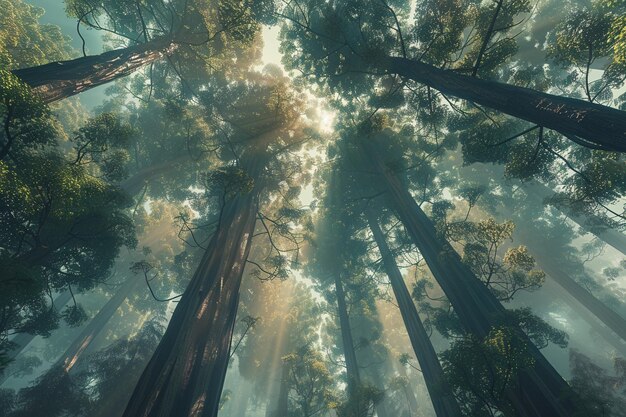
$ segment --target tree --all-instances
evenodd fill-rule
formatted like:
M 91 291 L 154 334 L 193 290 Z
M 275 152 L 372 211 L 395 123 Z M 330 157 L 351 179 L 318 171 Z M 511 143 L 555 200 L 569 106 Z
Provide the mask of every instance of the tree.
M 288 5 L 279 15 L 285 19 L 284 46 L 289 66 L 317 79 L 333 90 L 354 96 L 366 90 L 365 94 L 373 97 L 375 88 L 388 84 L 387 99 L 395 95 L 402 98 L 402 90 L 408 81 L 416 82 L 415 89 L 422 85 L 439 91 L 444 96 L 449 95 L 488 107 L 545 128 L 557 131 L 579 144 L 599 149 L 625 152 L 624 137 L 626 117 L 622 111 L 572 98 L 559 96 L 514 85 L 465 75 L 464 63 L 458 57 L 463 57 L 466 45 L 474 39 L 481 40 L 481 36 L 465 39 L 464 28 L 473 24 L 475 28 L 483 26 L 471 18 L 474 10 L 470 1 L 454 1 L 447 14 L 437 21 L 427 22 L 429 18 L 438 13 L 439 2 L 428 2 L 414 26 L 407 27 L 408 5 L 394 2 L 347 2 L 323 3 L 301 1 Z M 435 33 L 423 39 L 406 36 L 412 32 L 422 33 L 429 23 L 443 27 L 443 34 Z M 523 6 L 511 9 L 514 16 L 524 10 Z M 432 47 L 439 55 L 429 56 Z M 510 5 L 520 2 L 506 1 Z M 402 77 L 405 81 L 399 81 L 396 77 Z M 492 35 L 483 41 L 489 42 Z
M 493 329 L 498 326 L 498 319 L 503 317 L 504 309 L 500 303 L 476 276 L 467 265 L 463 264 L 459 256 L 437 232 L 432 222 L 419 207 L 393 168 L 393 164 L 402 162 L 382 158 L 388 147 L 393 153 L 393 146 L 389 134 L 373 133 L 361 133 L 354 137 L 355 151 L 362 147 L 363 163 L 373 166 L 385 192 L 388 196 L 391 207 L 405 227 L 455 311 L 464 330 L 481 340 L 487 337 Z M 514 326 L 511 335 L 516 335 L 510 343 L 518 344 L 528 353 L 530 366 L 520 370 L 513 384 L 509 385 L 505 393 L 507 400 L 519 415 L 566 415 L 575 408 L 571 398 L 575 398 L 568 385 L 543 356 L 529 338 L 519 327 Z M 517 397 L 520 391 L 529 390 L 528 395 L 534 399 L 532 409 Z M 357 139 L 365 136 L 368 141 Z
M 336 406 L 336 399 L 330 387 L 332 383 L 332 377 L 330 372 L 324 362 L 320 352 L 315 350 L 308 346 L 303 346 L 283 358 L 288 368 L 288 379 L 291 390 L 289 399 L 290 403 L 290 415 L 306 417 L 311 417 Z
M 259 215 L 260 201 L 273 185 L 269 162 L 282 150 L 288 149 L 302 142 L 302 137 L 289 135 L 300 117 L 298 101 L 277 75 L 255 84 L 240 84 L 227 87 L 224 94 L 235 94 L 239 99 L 226 104 L 240 109 L 235 119 L 231 119 L 232 132 L 227 133 L 224 154 L 234 159 L 234 163 L 215 171 L 208 176 L 207 189 L 216 194 L 219 211 L 215 228 L 198 267 L 177 306 L 163 338 L 137 385 L 125 412 L 124 416 L 145 415 L 194 415 L 213 416 L 217 413 L 226 372 L 244 268 L 247 262 L 257 219 L 267 227 L 264 215 Z M 286 261 L 280 256 L 269 259 L 277 269 Z M 252 129 L 238 123 L 251 120 Z M 267 229 L 268 238 L 272 240 L 272 233 Z
M 72 160 L 61 153 L 61 146 L 57 143 L 58 131 L 47 109 L 24 89 L 22 84 L 9 76 L 10 88 L 3 90 L 7 124 L 4 147 L 6 159 L 0 161 L 0 221 L 2 225 L 0 259 L 3 293 L 2 306 L 3 314 L 2 339 L 4 345 L 10 332 L 47 335 L 58 324 L 60 314 L 53 302 L 57 292 L 89 290 L 106 277 L 121 246 L 133 247 L 136 242 L 132 222 L 124 211 L 130 204 L 129 198 L 107 181 L 96 176 L 108 169 L 104 160 Z M 101 144 L 112 140 L 110 133 L 123 144 L 129 127 L 110 115 L 103 119 L 96 119 L 90 123 L 116 128 L 99 132 Z M 79 325 L 81 316 L 79 307 L 74 303 L 61 314 L 69 324 Z M 78 136 L 89 143 L 98 136 L 95 131 L 86 128 Z
M 232 1 L 222 2 L 218 5 L 203 1 L 160 1 L 147 4 L 137 3 L 131 8 L 113 1 L 74 0 L 67 3 L 67 12 L 78 20 L 79 37 L 81 26 L 112 33 L 123 39 L 121 48 L 107 51 L 99 55 L 86 56 L 83 44 L 83 57 L 67 61 L 57 61 L 38 66 L 25 68 L 13 71 L 16 76 L 33 88 L 44 102 L 48 103 L 72 96 L 88 89 L 122 78 L 147 65 L 152 64 L 164 58 L 171 62 L 175 73 L 187 76 L 187 82 L 193 83 L 199 75 L 193 72 L 207 66 L 207 61 L 223 59 L 227 61 L 242 51 L 241 47 L 251 43 L 258 29 L 258 20 L 264 12 L 264 2 Z

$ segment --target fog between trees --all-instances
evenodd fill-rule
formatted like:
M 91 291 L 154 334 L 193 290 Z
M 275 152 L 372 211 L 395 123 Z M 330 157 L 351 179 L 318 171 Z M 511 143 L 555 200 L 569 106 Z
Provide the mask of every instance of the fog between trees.
M 626 417 L 626 3 L 622 0 L 415 0 L 276 1 L 272 0 L 68 0 L 64 2 L 0 0 L 0 384 L 0 415 L 11 417 L 322 417 Z

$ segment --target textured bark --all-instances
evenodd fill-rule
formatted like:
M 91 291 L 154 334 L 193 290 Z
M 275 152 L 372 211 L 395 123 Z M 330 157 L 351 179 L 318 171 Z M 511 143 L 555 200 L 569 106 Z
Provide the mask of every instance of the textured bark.
M 626 256 L 626 235 L 617 230 L 613 229 L 608 226 L 600 219 L 582 214 L 574 213 L 566 208 L 559 205 L 553 205 L 570 219 L 579 225 L 582 229 L 591 233 Z M 555 192 L 543 184 L 536 182 L 531 183 L 524 183 L 524 188 L 541 200 L 549 199 Z
M 255 189 L 247 194 L 240 195 L 227 202 L 223 210 L 220 224 L 211 241 L 192 279 L 176 308 L 163 338 L 138 383 L 124 414 L 125 417 L 216 417 L 229 359 L 230 348 L 237 311 L 240 287 L 244 268 L 249 252 L 258 209 L 258 184 Z M 260 168 L 248 172 L 254 179 Z
M 489 290 L 461 260 L 459 255 L 453 249 L 437 232 L 433 223 L 423 212 L 396 174 L 386 167 L 370 140 L 364 142 L 364 148 L 373 166 L 379 173 L 385 185 L 389 202 L 428 265 L 430 270 L 451 303 L 461 324 L 466 331 L 482 339 L 487 336 L 492 328 L 500 322 L 504 314 L 504 308 Z M 525 340 L 528 350 L 534 361 L 532 367 L 520 371 L 513 385 L 506 393 L 506 397 L 514 409 L 516 417 L 571 417 L 578 409 L 574 402 L 576 396 L 571 388 L 522 331 L 518 329 L 519 337 Z
M 107 302 L 80 333 L 79 335 L 66 350 L 57 362 L 61 365 L 65 372 L 69 373 L 74 369 L 78 369 L 78 364 L 84 355 L 92 351 L 92 343 L 105 327 L 115 313 L 133 291 L 142 281 L 136 277 L 130 277 L 126 281 L 115 294 Z
M 405 58 L 391 57 L 383 64 L 382 69 L 403 76 L 452 96 L 470 101 L 559 132 L 581 144 L 585 142 L 613 151 L 626 152 L 626 112 L 586 101 L 572 98 L 562 97 L 512 85 L 487 80 L 483 80 L 446 70 Z
M 437 417 L 458 417 L 462 416 L 460 408 L 453 394 L 453 390 L 446 381 L 440 362 L 421 320 L 392 253 L 388 246 L 383 233 L 379 226 L 378 221 L 372 213 L 368 213 L 368 223 L 380 252 L 383 260 L 383 265 L 389 279 L 414 351 L 419 363 Z
M 97 55 L 78 58 L 72 60 L 52 62 L 44 65 L 22 69 L 14 70 L 13 74 L 32 87 L 45 103 L 49 103 L 60 100 L 110 82 L 126 76 L 146 65 L 173 53 L 179 46 L 170 38 L 158 38 L 146 43 L 110 51 Z
M 347 373 L 348 393 L 352 396 L 360 384 L 360 377 L 356 355 L 349 318 L 346 302 L 345 294 L 340 276 L 335 274 L 335 287 L 338 306 L 338 311 L 342 341 Z

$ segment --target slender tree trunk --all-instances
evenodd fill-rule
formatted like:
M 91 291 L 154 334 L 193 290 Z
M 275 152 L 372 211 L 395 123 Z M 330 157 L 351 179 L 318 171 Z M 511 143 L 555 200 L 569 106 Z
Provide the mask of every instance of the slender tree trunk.
M 275 417 L 279 417 L 288 416 L 289 406 L 288 408 L 289 380 L 289 368 L 283 363 L 281 366 L 281 374 L 280 387 L 278 397 L 277 407 L 276 412 L 272 415 Z
M 17 358 L 32 341 L 37 335 L 28 333 L 18 333 L 11 341 L 15 346 L 7 352 L 8 359 L 13 360 Z M 54 306 L 57 310 L 61 310 L 72 298 L 69 291 L 65 291 L 56 297 L 53 302 Z M 4 383 L 10 376 L 7 372 L 5 367 L 5 371 L 0 376 L 0 385 Z
M 210 243 L 191 281 L 176 308 L 163 338 L 138 383 L 125 412 L 124 417 L 216 417 L 228 363 L 230 348 L 237 311 L 240 285 L 249 250 L 257 216 L 259 185 L 255 185 L 254 190 L 246 194 L 237 196 L 226 203 L 222 213 L 221 222 Z M 256 179 L 261 168 L 247 172 Z
M 177 49 L 178 45 L 171 38 L 157 38 L 149 42 L 120 49 L 105 52 L 98 55 L 83 57 L 71 60 L 53 62 L 39 66 L 14 70 L 13 73 L 36 91 L 45 103 L 49 103 L 60 100 L 126 76 L 146 65 L 171 54 Z
M 414 351 L 419 363 L 436 415 L 440 417 L 461 416 L 461 410 L 454 396 L 453 391 L 447 382 L 437 355 L 425 329 L 398 267 L 394 257 L 388 246 L 383 233 L 379 226 L 377 218 L 369 211 L 367 215 L 369 225 L 382 257 L 384 267 L 389 279 Z
M 626 341 L 626 320 L 616 312 L 599 300 L 591 293 L 566 274 L 558 264 L 548 248 L 542 247 L 541 243 L 527 235 L 524 228 L 519 228 L 516 232 L 523 242 L 527 242 L 531 248 L 532 253 L 541 269 L 560 286 L 594 315 L 606 326 L 619 336 L 622 340 Z
M 409 387 L 411 383 L 411 379 L 407 373 L 405 368 L 396 361 L 393 366 L 398 370 L 399 375 L 405 378 L 408 384 L 407 386 L 403 387 L 404 394 L 407 401 L 407 405 L 410 417 L 417 417 L 418 415 L 419 405 L 416 397 L 414 392 Z
M 482 339 L 499 323 L 504 314 L 505 309 L 489 290 L 461 260 L 459 256 L 454 250 L 437 232 L 433 223 L 423 212 L 396 174 L 386 167 L 371 143 L 374 138 L 368 138 L 364 145 L 365 151 L 374 168 L 378 171 L 385 185 L 390 205 L 394 210 L 428 265 L 430 270 L 451 303 L 461 324 L 466 331 Z M 534 362 L 533 366 L 519 371 L 514 381 L 505 394 L 514 409 L 516 417 L 571 417 L 579 410 L 574 403 L 576 396 L 570 387 L 523 332 L 519 329 L 518 335 L 523 339 Z
M 360 377 L 356 355 L 348 313 L 345 294 L 341 280 L 337 273 L 335 276 L 335 285 L 338 307 L 338 311 L 343 348 L 347 372 L 347 376 L 348 392 L 350 396 L 354 395 L 358 386 L 360 385 Z
M 626 235 L 617 230 L 613 229 L 608 226 L 600 219 L 582 214 L 574 213 L 566 208 L 559 205 L 553 205 L 556 208 L 586 231 L 590 232 L 598 238 L 622 253 L 626 256 Z M 536 181 L 531 183 L 524 183 L 524 188 L 541 200 L 547 199 L 554 195 L 554 191 L 548 187 Z
M 85 354 L 90 352 L 92 344 L 96 338 L 102 331 L 119 308 L 138 285 L 142 280 L 136 277 L 129 277 L 113 296 L 107 302 L 84 328 L 79 335 L 66 350 L 57 362 L 62 367 L 65 372 L 69 373 L 74 369 L 78 369 L 77 365 Z
M 244 380 L 242 380 L 238 387 L 237 391 L 234 394 L 234 402 L 231 415 L 233 417 L 245 417 L 247 411 L 248 405 L 252 392 L 252 387 L 250 383 Z
M 428 86 L 446 94 L 473 102 L 530 122 L 540 126 L 558 131 L 580 144 L 601 147 L 608 150 L 626 152 L 626 112 L 578 99 L 557 96 L 522 87 L 466 76 L 450 70 L 443 70 L 427 64 L 405 58 L 391 57 L 383 63 L 382 69 L 390 73 L 397 74 Z

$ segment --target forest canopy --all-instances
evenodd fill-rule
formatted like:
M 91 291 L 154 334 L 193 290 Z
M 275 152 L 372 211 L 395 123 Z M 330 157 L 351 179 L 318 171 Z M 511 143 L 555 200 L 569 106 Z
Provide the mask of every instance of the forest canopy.
M 0 399 L 0 417 L 626 417 L 626 1 L 620 0 L 77 0 L 0 0 Z

